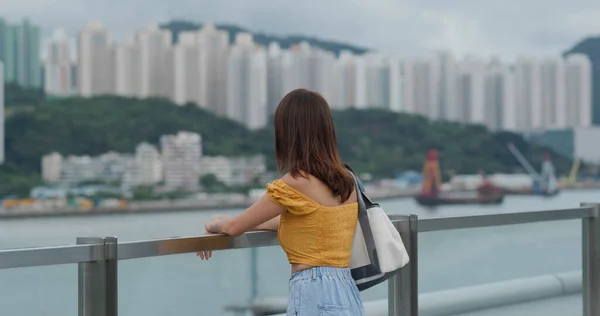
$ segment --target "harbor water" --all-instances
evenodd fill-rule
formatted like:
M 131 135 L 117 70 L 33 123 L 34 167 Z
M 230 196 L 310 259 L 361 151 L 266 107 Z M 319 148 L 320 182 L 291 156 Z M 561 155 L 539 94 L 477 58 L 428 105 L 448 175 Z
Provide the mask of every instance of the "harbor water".
M 419 235 L 419 292 L 427 292 L 537 275 L 581 269 L 581 222 L 569 221 L 423 233 Z M 252 294 L 252 277 L 251 250 L 216 251 L 210 261 L 201 261 L 193 254 L 119 261 L 119 314 L 123 316 L 152 316 L 231 315 L 222 310 L 228 304 L 248 302 Z M 77 236 L 116 236 L 122 241 L 197 235 L 203 233 L 203 223 L 217 211 L 173 212 L 160 213 L 36 218 L 0 220 L 0 249 L 73 244 Z M 77 315 L 77 264 L 67 265 L 0 270 L 0 297 L 1 315 Z M 446 206 L 433 209 L 422 208 L 409 198 L 382 201 L 381 204 L 389 214 L 416 214 L 421 217 L 432 217 L 541 210 L 577 207 L 582 202 L 599 202 L 600 191 L 565 191 L 555 197 L 508 196 L 502 205 L 478 206 Z M 290 268 L 283 253 L 278 247 L 258 248 L 257 264 L 258 282 L 258 296 L 287 296 Z M 383 284 L 362 293 L 364 300 L 386 298 L 388 285 Z M 238 210 L 219 210 L 218 212 L 236 214 Z

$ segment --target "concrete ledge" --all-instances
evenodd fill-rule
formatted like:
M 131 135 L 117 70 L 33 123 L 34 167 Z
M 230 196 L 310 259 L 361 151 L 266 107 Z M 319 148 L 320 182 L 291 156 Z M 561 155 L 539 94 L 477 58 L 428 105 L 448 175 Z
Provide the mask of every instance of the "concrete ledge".
M 582 277 L 581 270 L 550 275 L 545 275 L 453 289 L 419 294 L 419 314 L 423 316 L 440 316 L 457 314 L 534 301 L 575 294 L 581 292 L 582 286 Z M 253 311 L 255 315 L 271 315 L 284 316 L 287 306 L 287 298 L 283 297 L 265 298 L 255 300 L 250 306 L 244 308 Z M 364 302 L 366 315 L 373 316 L 387 316 L 387 299 Z M 241 306 L 235 309 L 240 310 Z
M 577 293 L 581 291 L 582 285 L 582 279 L 581 270 L 553 275 L 546 275 L 487 284 L 422 294 L 419 295 L 419 307 L 420 315 L 429 316 L 441 316 L 480 310 L 501 306 L 510 305 Z M 378 302 L 384 309 L 373 307 L 373 311 L 385 311 L 374 315 L 387 315 L 387 300 Z

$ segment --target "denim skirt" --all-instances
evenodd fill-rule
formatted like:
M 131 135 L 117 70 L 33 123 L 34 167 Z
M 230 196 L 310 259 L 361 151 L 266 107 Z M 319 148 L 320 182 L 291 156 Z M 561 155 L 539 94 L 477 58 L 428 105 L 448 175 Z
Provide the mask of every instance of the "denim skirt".
M 287 316 L 360 316 L 364 315 L 364 307 L 358 290 L 348 268 L 318 267 L 313 267 L 293 274 L 290 280 L 290 290 L 287 311 Z

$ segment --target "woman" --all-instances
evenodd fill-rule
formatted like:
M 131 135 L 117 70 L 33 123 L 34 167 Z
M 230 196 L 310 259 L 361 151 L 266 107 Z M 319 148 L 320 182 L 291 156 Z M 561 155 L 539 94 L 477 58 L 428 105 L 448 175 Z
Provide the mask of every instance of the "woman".
M 275 112 L 274 119 L 276 159 L 278 170 L 285 175 L 269 184 L 265 195 L 244 212 L 234 217 L 219 215 L 214 217 L 204 225 L 208 233 L 220 233 L 237 236 L 251 230 L 278 230 L 278 238 L 291 266 L 290 293 L 288 303 L 287 315 L 364 315 L 363 305 L 349 269 L 352 242 L 357 223 L 358 208 L 357 197 L 353 178 L 343 164 L 338 153 L 336 136 L 330 109 L 326 101 L 320 94 L 303 89 L 297 89 L 289 93 L 282 99 Z M 211 258 L 211 251 L 197 254 L 203 259 Z

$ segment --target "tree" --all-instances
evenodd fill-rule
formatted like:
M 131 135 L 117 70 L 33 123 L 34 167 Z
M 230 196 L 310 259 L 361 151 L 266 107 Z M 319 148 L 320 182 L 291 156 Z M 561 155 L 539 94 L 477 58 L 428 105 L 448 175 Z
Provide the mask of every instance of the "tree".
M 205 192 L 211 193 L 215 193 L 224 192 L 228 191 L 228 187 L 225 184 L 218 180 L 218 179 L 215 175 L 211 173 L 212 174 L 207 174 L 203 176 L 201 176 L 199 181 L 201 186 L 203 187 Z
M 5 84 L 4 88 L 5 94 L 5 105 L 8 107 L 16 106 L 37 105 L 45 99 L 45 94 L 42 89 L 23 87 L 17 84 L 18 83 L 9 82 Z
M 265 155 L 268 169 L 275 170 L 274 133 L 272 125 L 258 130 L 249 130 L 239 123 L 216 115 L 190 103 L 180 107 L 167 100 L 152 98 L 143 100 L 108 96 L 92 98 L 71 98 L 43 102 L 29 112 L 20 112 L 6 118 L 6 163 L 0 170 L 0 196 L 11 194 L 26 194 L 27 188 L 40 183 L 40 161 L 43 155 L 56 151 L 64 155 L 98 155 L 110 151 L 131 153 L 140 142 L 158 143 L 161 136 L 184 131 L 196 132 L 202 135 L 204 155 L 240 156 L 260 154 Z M 442 170 L 454 170 L 458 173 L 476 173 L 480 168 L 489 173 L 514 171 L 521 166 L 505 147 L 508 142 L 513 142 L 535 167 L 541 165 L 545 150 L 551 154 L 558 174 L 568 173 L 571 165 L 571 160 L 546 148 L 529 143 L 519 135 L 508 132 L 490 132 L 483 126 L 429 120 L 423 117 L 380 110 L 364 110 L 351 109 L 333 112 L 340 153 L 344 161 L 349 164 L 359 173 L 369 173 L 376 179 L 396 176 L 400 172 L 408 170 L 421 170 L 427 149 L 434 148 L 438 150 Z M 228 189 L 213 176 L 199 181 L 209 192 L 221 192 Z

